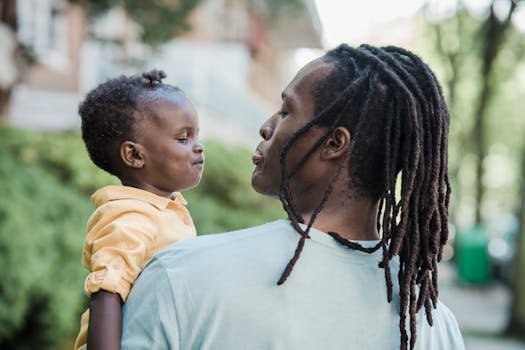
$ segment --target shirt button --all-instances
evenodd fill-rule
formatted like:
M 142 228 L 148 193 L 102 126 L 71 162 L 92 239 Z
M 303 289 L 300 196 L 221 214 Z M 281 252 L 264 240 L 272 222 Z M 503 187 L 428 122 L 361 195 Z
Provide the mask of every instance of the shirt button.
M 118 263 L 114 263 L 113 266 L 113 268 L 117 270 L 120 269 L 121 265 Z

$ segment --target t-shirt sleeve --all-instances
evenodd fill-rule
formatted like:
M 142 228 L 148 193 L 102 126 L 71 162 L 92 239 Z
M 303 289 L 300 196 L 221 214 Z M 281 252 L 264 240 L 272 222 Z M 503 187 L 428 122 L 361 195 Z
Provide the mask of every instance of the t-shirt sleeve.
M 437 307 L 432 313 L 433 321 L 433 326 L 429 326 L 424 318 L 421 332 L 418 335 L 418 342 L 421 346 L 417 349 L 432 350 L 440 350 L 444 349 L 451 350 L 464 350 L 465 348 L 462 336 L 456 319 L 448 307 L 439 301 Z
M 117 208 L 106 208 L 88 234 L 84 249 L 84 264 L 91 271 L 86 278 L 84 286 L 85 293 L 89 296 L 100 290 L 104 290 L 119 294 L 123 302 L 125 302 L 132 285 L 146 262 L 147 253 L 156 239 L 157 225 L 155 216 L 150 213 L 128 209 L 124 210 Z
M 123 307 L 123 316 L 121 346 L 121 350 L 176 350 L 181 349 L 180 343 L 178 317 L 171 284 L 164 267 L 157 259 L 153 258 L 138 279 L 126 303 Z

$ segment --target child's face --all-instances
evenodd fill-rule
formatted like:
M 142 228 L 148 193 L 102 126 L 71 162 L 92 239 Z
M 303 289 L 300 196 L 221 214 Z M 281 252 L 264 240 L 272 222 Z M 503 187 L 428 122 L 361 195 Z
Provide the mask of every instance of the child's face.
M 172 94 L 152 103 L 148 119 L 142 122 L 139 128 L 140 142 L 145 149 L 144 166 L 141 180 L 146 183 L 151 192 L 166 196 L 175 191 L 181 191 L 195 186 L 200 182 L 204 164 L 204 146 L 198 141 L 199 125 L 198 117 L 195 109 L 188 99 L 178 94 Z

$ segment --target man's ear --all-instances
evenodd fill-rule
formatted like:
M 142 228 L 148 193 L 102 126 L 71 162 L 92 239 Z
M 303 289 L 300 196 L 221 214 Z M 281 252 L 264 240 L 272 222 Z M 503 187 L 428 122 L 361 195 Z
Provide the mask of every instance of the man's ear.
M 323 144 L 321 155 L 321 159 L 328 160 L 338 158 L 344 156 L 348 151 L 350 147 L 351 140 L 351 136 L 349 131 L 346 127 L 340 126 L 334 129 L 331 134 Z
M 123 141 L 120 146 L 120 156 L 124 164 L 129 167 L 138 169 L 144 167 L 144 147 L 140 144 L 130 141 Z

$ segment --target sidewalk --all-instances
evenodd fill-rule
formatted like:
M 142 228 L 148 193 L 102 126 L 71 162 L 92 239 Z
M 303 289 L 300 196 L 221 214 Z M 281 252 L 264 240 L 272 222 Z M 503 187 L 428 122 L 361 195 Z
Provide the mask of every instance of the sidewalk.
M 511 297 L 508 288 L 499 282 L 494 282 L 485 287 L 463 286 L 457 282 L 455 266 L 449 263 L 442 263 L 440 267 L 439 297 L 452 311 L 456 317 L 462 332 L 467 350 L 525 350 L 525 341 L 506 338 L 502 336 L 507 323 Z

